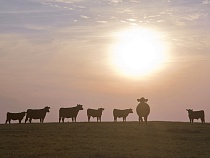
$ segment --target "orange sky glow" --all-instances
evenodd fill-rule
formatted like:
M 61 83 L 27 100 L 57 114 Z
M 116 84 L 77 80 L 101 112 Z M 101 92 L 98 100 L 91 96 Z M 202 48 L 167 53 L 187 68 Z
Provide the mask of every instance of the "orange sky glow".
M 188 121 L 186 108 L 191 108 L 195 110 L 206 110 L 206 122 L 210 121 L 210 41 L 210 0 L 189 1 L 185 0 L 154 1 L 150 0 L 137 1 L 131 0 L 111 0 L 94 2 L 90 0 L 49 0 L 36 0 L 28 1 L 24 0 L 11 2 L 4 0 L 0 2 L 0 50 L 0 123 L 4 123 L 6 118 L 6 112 L 18 112 L 25 111 L 29 108 L 42 108 L 50 105 L 51 111 L 46 117 L 46 122 L 58 122 L 58 111 L 60 107 L 71 107 L 81 103 L 85 110 L 79 112 L 78 121 L 87 121 L 86 108 L 105 108 L 101 121 L 113 121 L 112 112 L 114 108 L 122 109 L 131 108 L 135 111 L 127 117 L 128 121 L 138 121 L 135 110 L 138 103 L 136 99 L 144 97 L 149 99 L 148 103 L 151 108 L 151 112 L 148 121 Z M 133 27 L 138 31 L 131 34 Z M 138 61 L 146 63 L 139 65 Z M 147 33 L 140 34 L 142 30 Z M 142 55 L 137 52 L 144 52 Z M 131 44 L 126 46 L 127 42 Z M 155 59 L 150 61 L 151 57 Z

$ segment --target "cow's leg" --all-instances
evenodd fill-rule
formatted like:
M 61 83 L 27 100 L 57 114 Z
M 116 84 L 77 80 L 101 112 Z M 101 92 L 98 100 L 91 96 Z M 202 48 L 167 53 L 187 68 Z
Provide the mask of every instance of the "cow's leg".
M 9 125 L 11 123 L 11 119 L 9 119 Z
M 5 123 L 6 125 L 8 121 L 8 118 Z
M 61 120 L 61 117 L 59 117 L 59 124 Z
M 21 124 L 21 119 L 19 119 L 19 124 Z
M 114 117 L 114 122 L 117 122 L 117 117 Z
M 145 115 L 144 120 L 147 125 L 147 116 L 146 117 Z
M 143 119 L 144 118 L 140 117 L 140 121 L 143 125 Z
M 64 124 L 64 119 L 66 118 L 62 117 L 62 121 Z
M 75 123 L 76 121 L 76 116 L 74 119 Z
M 29 118 L 29 122 L 31 123 L 32 122 L 32 118 Z
M 88 122 L 90 122 L 90 116 L 88 116 Z
M 204 123 L 205 123 L 205 119 L 203 118 L 201 118 L 201 122 Z
M 26 115 L 25 124 L 28 120 L 28 117 Z
M 142 122 L 143 121 L 141 116 L 139 116 L 139 126 Z
M 192 119 L 192 124 L 194 121 L 194 119 Z

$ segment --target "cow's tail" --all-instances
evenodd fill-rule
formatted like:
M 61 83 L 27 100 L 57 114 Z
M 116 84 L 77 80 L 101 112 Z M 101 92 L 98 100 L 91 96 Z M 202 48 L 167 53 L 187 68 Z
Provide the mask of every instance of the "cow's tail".
M 59 124 L 61 120 L 61 109 L 59 109 Z

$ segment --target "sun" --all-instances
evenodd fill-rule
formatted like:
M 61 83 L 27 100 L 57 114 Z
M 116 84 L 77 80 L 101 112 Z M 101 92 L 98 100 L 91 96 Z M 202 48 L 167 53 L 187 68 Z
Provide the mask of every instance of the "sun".
M 117 72 L 123 75 L 125 75 L 131 77 L 141 77 L 150 74 L 160 68 L 166 60 L 167 57 L 166 52 L 166 46 L 164 43 L 162 35 L 157 32 L 156 31 L 144 28 L 138 28 L 134 27 L 136 28 L 132 28 L 120 31 L 119 32 L 115 34 L 116 40 L 115 44 L 112 46 L 111 55 L 112 64 L 113 64 Z

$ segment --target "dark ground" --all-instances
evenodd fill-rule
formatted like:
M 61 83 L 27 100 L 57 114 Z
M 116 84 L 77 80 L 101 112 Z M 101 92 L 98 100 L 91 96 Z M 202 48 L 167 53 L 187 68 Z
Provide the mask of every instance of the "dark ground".
M 0 125 L 0 158 L 9 157 L 33 158 L 44 157 L 52 158 L 56 157 L 81 158 L 83 157 L 88 158 L 210 158 L 210 123 L 205 124 L 197 123 L 192 124 L 179 122 L 150 122 L 146 125 L 138 125 L 138 122 L 127 122 L 125 123 L 121 122 L 113 123 L 115 122 L 89 123 L 85 122 L 75 123 L 47 123 L 41 124 L 37 123 L 27 124 L 20 124 Z

